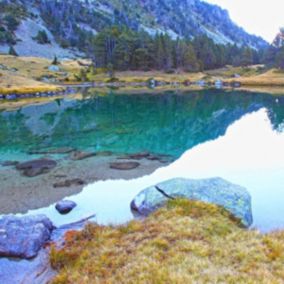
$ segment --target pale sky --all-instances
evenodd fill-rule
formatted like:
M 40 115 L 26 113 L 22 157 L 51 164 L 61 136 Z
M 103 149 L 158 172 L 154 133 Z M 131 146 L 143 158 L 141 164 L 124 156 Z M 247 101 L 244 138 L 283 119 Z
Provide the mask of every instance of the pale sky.
M 217 4 L 223 8 L 228 10 L 233 21 L 243 28 L 248 32 L 261 36 L 269 42 L 272 42 L 279 30 L 279 28 L 284 26 L 284 0 L 268 0 L 270 1 L 262 0 L 203 0 L 211 3 Z

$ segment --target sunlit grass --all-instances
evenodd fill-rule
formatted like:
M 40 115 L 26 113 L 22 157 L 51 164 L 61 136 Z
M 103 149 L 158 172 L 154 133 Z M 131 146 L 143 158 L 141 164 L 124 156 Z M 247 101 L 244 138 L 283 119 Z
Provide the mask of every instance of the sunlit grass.
M 68 233 L 64 249 L 57 250 L 52 247 L 51 254 L 51 264 L 59 273 L 52 283 L 283 283 L 284 275 L 284 232 L 262 235 L 255 231 L 246 230 L 240 227 L 238 222 L 225 210 L 216 206 L 193 201 L 177 200 L 169 203 L 167 207 L 160 210 L 143 221 L 132 221 L 128 225 L 119 227 L 88 225 L 81 233 L 73 232 Z

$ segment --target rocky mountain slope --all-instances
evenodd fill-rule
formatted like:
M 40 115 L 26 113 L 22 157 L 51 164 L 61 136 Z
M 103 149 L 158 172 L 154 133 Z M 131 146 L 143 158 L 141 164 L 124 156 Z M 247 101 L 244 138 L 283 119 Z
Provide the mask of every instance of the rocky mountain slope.
M 198 0 L 125 0 L 121 1 L 115 0 L 15 0 L 0 0 L 0 52 L 8 52 L 9 46 L 14 45 L 17 52 L 21 55 L 31 55 L 51 57 L 55 54 L 61 57 L 78 56 L 73 49 L 83 50 L 86 37 L 89 43 L 93 36 L 106 27 L 113 25 L 125 25 L 136 31 L 143 30 L 150 34 L 167 33 L 173 38 L 184 37 L 191 39 L 198 35 L 204 34 L 213 39 L 216 43 L 244 45 L 258 49 L 268 45 L 262 38 L 249 34 L 232 22 L 227 11 L 217 6 Z

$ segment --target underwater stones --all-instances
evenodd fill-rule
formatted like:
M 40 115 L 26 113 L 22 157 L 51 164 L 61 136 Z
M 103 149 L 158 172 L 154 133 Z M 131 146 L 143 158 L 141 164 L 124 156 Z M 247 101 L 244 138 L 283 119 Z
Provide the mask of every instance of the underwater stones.
M 18 165 L 20 163 L 17 161 L 5 161 L 0 164 L 4 167 L 9 167 Z
M 0 221 L 0 256 L 5 257 L 15 257 L 29 259 L 37 256 L 39 251 L 50 238 L 52 232 L 54 228 L 53 224 L 46 216 L 42 215 L 38 215 L 34 216 L 19 217 L 11 216 L 7 216 L 3 217 Z
M 123 160 L 139 160 L 146 159 L 150 161 L 158 161 L 162 163 L 167 163 L 173 160 L 173 157 L 168 155 L 158 154 L 151 153 L 147 152 L 142 152 L 140 153 L 130 154 L 125 156 L 119 157 L 118 158 L 118 159 Z
M 78 205 L 75 202 L 67 200 L 63 200 L 59 202 L 55 205 L 56 210 L 61 214 L 64 215 L 69 213 Z
M 63 181 L 58 182 L 53 185 L 54 188 L 68 187 L 75 186 L 83 185 L 86 183 L 81 179 L 77 178 L 75 179 L 70 179 Z
M 216 178 L 199 180 L 194 180 L 178 178 L 163 182 L 155 186 L 149 187 L 138 194 L 131 203 L 131 209 L 137 213 L 146 216 L 152 212 L 166 204 L 169 199 L 183 198 L 215 204 L 223 207 L 233 214 L 235 217 L 239 218 L 244 226 L 249 227 L 252 223 L 251 199 L 250 195 L 246 189 L 220 178 Z
M 113 155 L 115 154 L 111 151 L 102 151 L 100 152 L 96 152 L 96 156 L 104 157 L 108 157 Z
M 68 154 L 74 151 L 75 151 L 75 149 L 71 147 L 62 147 L 60 148 L 47 149 L 39 150 L 32 150 L 28 152 L 31 155 L 37 155 L 54 154 Z
M 140 163 L 136 162 L 114 162 L 116 163 L 111 163 L 110 166 L 111 169 L 122 170 L 131 170 L 136 168 L 140 166 Z
M 30 177 L 34 177 L 42 174 L 47 173 L 57 166 L 57 162 L 53 160 L 49 159 L 35 159 L 37 160 L 33 160 L 17 164 L 16 167 L 17 170 L 21 171 L 24 176 Z
M 139 152 L 141 153 L 136 153 L 127 155 L 120 157 L 119 158 L 119 159 L 140 160 L 146 158 L 150 156 L 150 153 L 148 152 Z
M 72 152 L 70 156 L 71 160 L 77 161 L 80 160 L 86 159 L 97 155 L 96 154 L 95 152 L 89 152 L 79 151 L 75 151 L 73 152 Z

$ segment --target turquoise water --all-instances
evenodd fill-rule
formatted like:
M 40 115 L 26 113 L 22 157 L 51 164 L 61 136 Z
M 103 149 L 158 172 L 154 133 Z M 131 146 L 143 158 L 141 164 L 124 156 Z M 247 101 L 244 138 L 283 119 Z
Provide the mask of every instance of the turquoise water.
M 87 99 L 79 100 L 62 99 L 40 105 L 23 107 L 15 111 L 0 111 L 0 153 L 3 157 L 8 154 L 24 155 L 30 150 L 52 147 L 70 146 L 81 149 L 89 149 L 97 151 L 103 151 L 107 150 L 122 153 L 126 152 L 133 153 L 147 150 L 156 153 L 167 154 L 178 157 L 194 146 L 216 138 L 224 134 L 228 126 L 245 114 L 255 111 L 263 107 L 267 109 L 273 128 L 280 132 L 284 116 L 283 106 L 284 102 L 283 96 L 278 98 L 263 94 L 253 94 L 242 92 L 226 92 L 218 90 L 193 92 L 181 92 L 175 91 L 158 94 L 144 94 L 118 95 L 113 92 L 101 95 L 89 89 L 86 94 Z
M 99 151 L 112 151 L 118 153 L 132 153 L 144 151 L 170 155 L 175 158 L 175 162 L 158 170 L 151 175 L 128 181 L 120 180 L 99 182 L 86 186 L 81 193 L 67 199 L 72 199 L 78 203 L 78 207 L 68 215 L 63 217 L 58 215 L 53 206 L 29 212 L 47 214 L 57 225 L 72 222 L 95 213 L 97 222 L 105 224 L 126 222 L 132 218 L 129 205 L 133 197 L 140 191 L 149 186 L 174 177 L 203 178 L 219 176 L 246 187 L 252 196 L 254 227 L 267 231 L 284 228 L 284 209 L 283 205 L 284 189 L 284 96 L 273 96 L 269 94 L 217 90 L 189 91 L 171 91 L 160 93 L 126 94 L 111 91 L 106 94 L 99 94 L 92 90 L 84 90 L 84 99 L 80 100 L 62 99 L 40 105 L 23 107 L 15 111 L 1 111 L 0 116 L 0 151 L 1 159 L 9 157 L 25 159 L 29 150 L 63 146 Z

